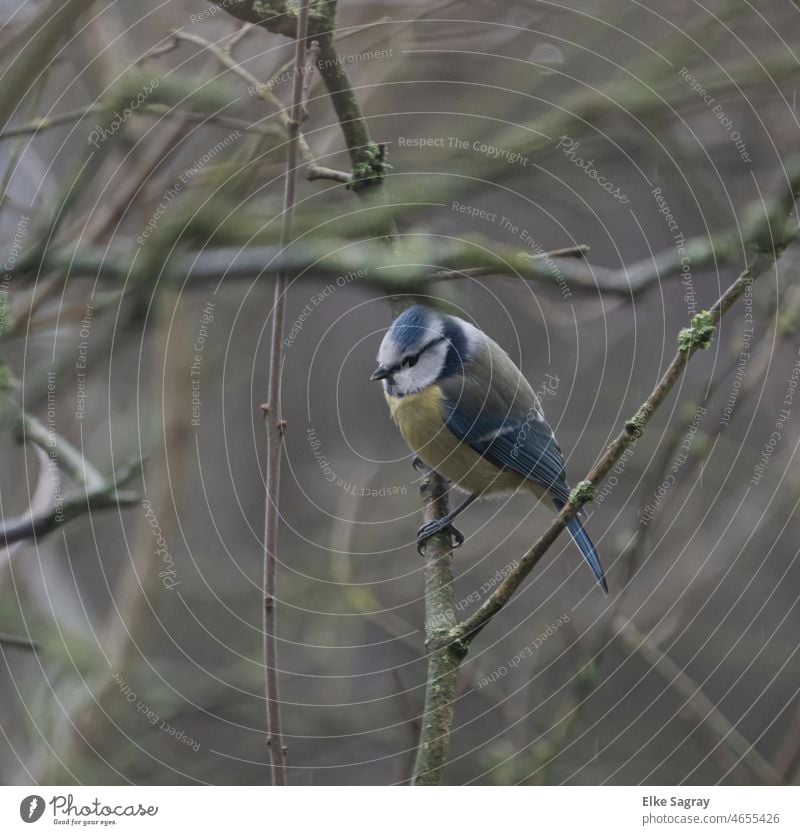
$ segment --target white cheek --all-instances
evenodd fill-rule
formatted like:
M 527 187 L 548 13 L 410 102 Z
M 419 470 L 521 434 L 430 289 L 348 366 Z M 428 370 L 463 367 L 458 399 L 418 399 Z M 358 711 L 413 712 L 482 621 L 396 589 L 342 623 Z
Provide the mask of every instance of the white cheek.
M 432 351 L 421 357 L 414 370 L 416 371 L 415 378 L 421 387 L 427 387 L 437 381 L 441 373 L 443 366 L 443 359 Z
M 411 378 L 410 369 L 401 369 L 393 374 L 392 377 L 394 385 L 400 392 L 405 393 L 414 388 L 414 382 Z
M 440 379 L 446 356 L 447 347 L 442 344 L 423 353 L 418 362 L 413 368 L 402 369 L 395 377 L 400 388 L 406 391 L 419 391 L 432 385 Z

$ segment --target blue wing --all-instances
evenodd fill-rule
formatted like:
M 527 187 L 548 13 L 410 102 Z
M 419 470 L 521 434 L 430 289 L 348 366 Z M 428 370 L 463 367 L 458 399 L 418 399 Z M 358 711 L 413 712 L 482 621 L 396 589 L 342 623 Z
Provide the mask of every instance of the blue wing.
M 456 377 L 441 382 L 446 425 L 453 434 L 498 468 L 511 470 L 529 479 L 547 491 L 557 509 L 561 509 L 569 499 L 569 487 L 566 479 L 563 455 L 550 427 L 542 415 L 536 395 L 511 359 L 496 344 L 489 341 L 487 355 L 476 357 L 474 361 L 484 366 L 475 368 L 474 375 Z M 601 586 L 607 591 L 607 585 L 596 549 L 576 516 L 568 523 L 567 528 Z
M 563 456 L 550 428 L 532 404 L 524 419 L 500 412 L 491 412 L 486 408 L 476 411 L 463 396 L 458 402 L 445 398 L 446 424 L 451 432 L 498 468 L 511 470 L 533 481 L 548 491 L 554 500 L 563 506 L 569 495 L 569 489 L 566 481 Z

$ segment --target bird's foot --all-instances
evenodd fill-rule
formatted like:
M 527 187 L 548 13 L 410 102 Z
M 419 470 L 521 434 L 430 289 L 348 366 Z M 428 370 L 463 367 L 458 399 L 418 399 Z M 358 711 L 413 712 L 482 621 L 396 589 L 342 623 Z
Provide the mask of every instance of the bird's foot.
M 418 455 L 414 455 L 412 459 L 412 465 L 415 470 L 418 471 L 428 472 L 429 470 L 428 466 L 426 465 Z
M 453 549 L 459 548 L 464 543 L 464 536 L 455 526 L 442 519 L 438 520 L 434 520 L 423 525 L 419 528 L 417 536 L 417 550 L 422 557 L 424 547 L 428 539 L 440 532 L 446 530 L 451 534 L 453 541 L 451 545 Z

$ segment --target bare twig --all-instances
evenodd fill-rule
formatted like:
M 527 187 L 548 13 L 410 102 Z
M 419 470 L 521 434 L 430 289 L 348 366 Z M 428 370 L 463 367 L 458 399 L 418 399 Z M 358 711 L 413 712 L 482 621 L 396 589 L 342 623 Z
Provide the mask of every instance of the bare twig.
M 141 470 L 141 461 L 121 470 L 110 480 L 88 486 L 85 491 L 64 497 L 57 506 L 39 513 L 29 514 L 0 527 L 0 549 L 4 549 L 17 542 L 28 539 L 39 539 L 87 512 L 130 506 L 138 503 L 141 497 L 130 491 L 120 492 L 120 488 L 129 483 Z
M 308 100 L 313 79 L 314 70 L 320 53 L 320 46 L 318 40 L 313 40 L 308 50 L 304 71 L 303 79 L 302 102 L 302 110 L 303 120 L 307 119 L 309 114 L 307 107 Z
M 38 516 L 50 509 L 53 505 L 56 483 L 48 471 L 50 457 L 41 449 L 35 448 L 35 456 L 38 462 L 39 472 L 32 494 L 29 499 L 27 511 L 27 516 Z M 9 548 L 0 548 L 0 567 L 5 566 L 17 551 L 22 547 L 24 540 L 20 540 Z
M 433 282 L 455 280 L 463 278 L 481 277 L 504 274 L 494 266 L 486 266 L 458 269 L 440 269 L 430 274 L 426 280 Z M 574 246 L 565 247 L 545 252 L 535 253 L 531 257 L 532 261 L 561 258 L 584 258 L 588 253 L 590 249 L 589 245 L 582 244 Z
M 56 432 L 48 430 L 36 417 L 20 411 L 20 420 L 18 426 L 18 439 L 23 445 L 30 441 L 44 451 L 50 459 L 56 461 L 60 469 L 69 475 L 77 484 L 85 486 L 89 492 L 102 491 L 108 487 L 106 480 L 78 449 Z
M 223 49 L 229 54 L 231 54 L 235 48 L 254 28 L 253 24 L 247 23 L 240 23 L 239 27 L 231 34 L 224 44 Z
M 675 490 L 663 501 L 657 504 L 647 525 L 638 524 L 619 559 L 620 568 L 618 585 L 620 590 L 613 604 L 612 618 L 608 618 L 601 627 L 594 643 L 598 650 L 590 655 L 592 668 L 596 670 L 601 666 L 607 650 L 612 645 L 616 621 L 619 617 L 630 585 L 641 563 L 649 537 L 659 516 L 671 517 L 667 511 L 671 501 L 678 501 Z M 643 513 L 674 462 L 680 446 L 686 433 L 676 426 L 667 433 L 657 458 L 648 465 L 647 476 L 643 481 L 638 500 L 639 516 Z M 584 682 L 583 692 L 570 713 L 569 726 L 574 728 L 577 724 L 597 679 L 597 675 L 576 677 Z M 731 368 L 719 375 L 717 380 L 710 385 L 705 381 L 699 381 L 705 395 L 698 394 L 697 399 L 704 408 L 708 407 L 716 391 L 739 361 L 738 349 Z M 726 771 L 730 766 L 728 752 L 716 748 L 715 755 Z M 683 413 L 687 415 L 696 415 L 698 406 L 694 404 Z M 696 459 L 698 465 L 702 465 L 706 455 L 698 455 Z M 736 405 L 744 400 L 746 383 Z M 547 768 L 555 760 L 554 756 L 543 768 Z M 714 448 L 713 442 L 706 445 L 708 451 Z M 688 474 L 685 481 L 692 483 L 692 476 Z M 748 376 L 762 378 L 757 372 Z M 679 613 L 675 622 L 680 620 Z M 578 643 L 576 635 L 574 643 Z
M 6 647 L 10 647 L 32 651 L 38 650 L 41 646 L 36 641 L 20 636 L 4 633 L 0 633 L 0 645 Z
M 67 124 L 78 122 L 92 115 L 99 113 L 102 109 L 101 105 L 92 105 L 87 107 L 77 108 L 52 116 L 35 118 L 24 123 L 7 128 L 0 133 L 0 140 L 3 140 L 25 135 L 37 133 Z
M 195 123 L 214 123 L 226 127 L 259 134 L 268 134 L 273 132 L 268 128 L 247 120 L 223 115 L 219 113 L 213 114 L 180 110 L 168 105 L 158 104 L 145 104 L 137 111 L 144 115 L 149 115 Z M 44 131 L 67 124 L 77 122 L 104 111 L 103 105 L 99 104 L 76 109 L 49 117 L 40 117 L 16 126 L 11 127 L 0 133 L 0 140 Z
M 287 785 L 286 752 L 282 733 L 278 679 L 276 584 L 278 557 L 277 553 L 281 451 L 284 426 L 281 416 L 280 392 L 283 355 L 283 336 L 285 312 L 285 296 L 289 280 L 288 271 L 278 275 L 275 287 L 268 390 L 268 402 L 263 408 L 267 439 L 267 492 L 264 543 L 264 609 L 263 614 L 264 654 L 267 719 L 267 744 L 270 752 L 272 785 Z M 291 239 L 296 187 L 297 163 L 302 115 L 302 69 L 305 65 L 309 0 L 301 0 L 298 13 L 298 24 L 295 48 L 295 73 L 291 114 L 288 124 L 288 143 L 281 239 L 282 248 L 288 247 Z
M 347 185 L 354 191 L 369 189 L 382 183 L 386 168 L 383 147 L 372 140 L 345 68 L 339 56 L 335 41 L 337 0 L 328 0 L 315 6 L 308 34 L 319 43 L 318 67 L 335 110 L 351 161 L 352 175 Z M 295 37 L 297 32 L 297 13 L 284 2 L 270 2 L 246 0 L 214 0 L 232 16 L 289 37 Z
M 44 453 L 43 461 L 53 462 L 78 485 L 85 486 L 89 493 L 109 487 L 107 481 L 76 447 L 55 431 L 47 428 L 40 420 L 22 409 L 16 401 L 16 391 L 19 385 L 5 364 L 0 364 L 0 427 L 10 432 L 23 447 L 30 442 Z
M 138 498 L 131 493 L 120 493 L 119 489 L 131 481 L 141 471 L 141 461 L 120 471 L 109 481 L 95 468 L 81 452 L 62 436 L 46 427 L 38 419 L 21 409 L 16 402 L 10 373 L 4 366 L 0 366 L 0 374 L 6 382 L 0 388 L 0 414 L 5 428 L 10 429 L 20 443 L 38 448 L 41 473 L 39 483 L 46 483 L 45 470 L 55 467 L 57 478 L 62 472 L 83 490 L 64 496 L 53 506 L 36 507 L 36 500 L 25 515 L 0 526 L 0 552 L 23 540 L 42 537 L 84 513 L 133 504 Z
M 178 29 L 173 35 L 179 40 L 192 43 L 210 52 L 222 65 L 248 84 L 249 92 L 276 108 L 276 115 L 288 133 L 291 128 L 292 117 L 278 98 L 272 91 L 270 85 L 262 83 L 258 78 L 240 65 L 228 50 L 198 35 Z M 307 178 L 311 180 L 320 179 L 330 179 L 341 182 L 349 182 L 350 176 L 345 172 L 340 172 L 319 165 L 303 134 L 298 131 L 297 136 L 298 148 L 304 162 Z M 302 70 L 298 75 L 302 85 Z
M 426 569 L 426 642 L 428 653 L 428 672 L 425 712 L 414 776 L 414 784 L 439 783 L 449 744 L 449 729 L 452 723 L 453 698 L 440 699 L 440 689 L 451 694 L 455 692 L 459 659 L 454 660 L 452 644 L 442 645 L 442 628 L 453 616 L 452 601 L 452 555 L 449 535 L 437 535 L 428 540 L 425 547 Z M 324 14 L 316 18 L 320 55 L 318 66 L 334 105 L 347 146 L 353 170 L 350 188 L 371 204 L 386 207 L 388 203 L 383 186 L 384 161 L 382 148 L 372 141 L 357 98 L 339 58 L 334 39 L 336 3 L 330 2 L 321 7 Z M 447 483 L 434 471 L 420 485 L 426 519 L 440 518 L 448 512 Z M 295 22 L 284 6 L 273 5 L 274 16 L 264 20 L 245 4 L 233 3 L 225 6 L 230 13 L 264 25 L 271 30 L 289 34 Z M 386 218 L 382 242 L 388 255 L 394 252 L 395 227 L 393 219 Z M 396 299 L 392 305 L 396 313 L 405 302 Z M 298 61 L 295 66 L 295 84 L 302 65 Z M 299 38 L 300 26 L 298 21 L 296 32 Z M 411 289 L 411 283 L 406 280 L 407 289 Z
M 332 246 L 331 239 L 304 238 L 304 247 L 283 250 L 277 245 L 211 248 L 176 257 L 178 275 L 188 275 L 191 281 L 216 280 L 223 275 L 230 280 L 273 274 L 285 270 L 300 273 L 303 279 L 337 275 L 370 266 L 364 282 L 394 292 L 413 289 L 426 280 L 457 280 L 475 276 L 504 276 L 554 285 L 561 276 L 572 290 L 631 297 L 631 286 L 614 278 L 605 283 L 605 268 L 582 263 L 580 258 L 562 255 L 563 250 L 538 254 L 534 257 L 523 256 L 517 248 L 478 238 L 470 242 L 433 239 L 417 246 L 411 263 L 379 240 Z M 77 244 L 49 247 L 40 260 L 20 259 L 11 273 L 18 275 L 40 269 L 69 270 L 70 275 L 83 275 L 109 280 L 124 278 L 130 273 L 132 262 L 130 247 L 115 249 Z M 337 179 L 344 172 L 331 172 L 327 179 Z M 432 272 L 426 264 L 435 264 L 441 268 Z M 656 281 L 647 281 L 647 287 L 656 286 Z M 569 247 L 570 255 L 580 249 Z
M 126 167 L 124 175 L 111 191 L 108 198 L 102 201 L 100 208 L 88 221 L 81 235 L 83 239 L 95 242 L 104 238 L 113 230 L 146 184 L 162 164 L 164 160 L 185 137 L 191 120 L 186 116 L 178 120 L 160 135 L 157 133 L 146 145 L 144 153 L 130 165 Z M 174 35 L 166 45 L 170 49 L 177 47 L 180 42 Z M 155 54 L 163 54 L 166 48 L 157 45 Z M 207 62 L 210 68 L 213 64 L 213 59 Z
M 136 58 L 135 65 L 141 65 L 151 58 L 160 57 L 165 54 L 171 53 L 178 48 L 179 42 L 173 36 L 169 36 L 162 41 L 156 44 Z
M 39 539 L 85 513 L 135 505 L 140 501 L 140 497 L 132 492 L 118 493 L 116 483 L 109 486 L 64 498 L 58 507 L 43 513 L 14 520 L 0 528 L 0 548 L 4 549 L 17 542 L 29 539 Z

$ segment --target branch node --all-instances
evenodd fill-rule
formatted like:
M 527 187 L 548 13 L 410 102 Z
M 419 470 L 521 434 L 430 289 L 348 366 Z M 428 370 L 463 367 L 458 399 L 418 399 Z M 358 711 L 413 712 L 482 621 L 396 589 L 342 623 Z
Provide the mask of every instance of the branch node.
M 367 146 L 359 150 L 359 160 L 353 165 L 352 177 L 346 187 L 350 190 L 357 192 L 382 182 L 385 174 L 389 167 L 385 160 L 386 156 L 386 145 L 370 142 Z
M 645 403 L 637 412 L 633 417 L 625 423 L 625 431 L 631 436 L 636 439 L 640 438 L 652 411 L 647 408 Z
M 460 661 L 466 657 L 469 651 L 469 642 L 462 637 L 459 629 L 456 627 L 449 632 L 449 641 L 446 646 L 449 652 L 455 656 Z

